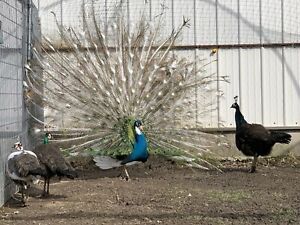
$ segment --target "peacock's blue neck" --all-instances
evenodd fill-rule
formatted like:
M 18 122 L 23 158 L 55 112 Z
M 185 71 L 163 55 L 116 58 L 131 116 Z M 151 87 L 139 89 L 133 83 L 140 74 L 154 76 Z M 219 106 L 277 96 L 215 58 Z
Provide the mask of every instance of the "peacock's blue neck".
M 240 110 L 241 109 L 237 108 L 235 113 L 235 117 L 236 127 L 238 128 L 242 125 L 247 123 L 247 122 L 244 118 L 244 117 L 240 111 Z

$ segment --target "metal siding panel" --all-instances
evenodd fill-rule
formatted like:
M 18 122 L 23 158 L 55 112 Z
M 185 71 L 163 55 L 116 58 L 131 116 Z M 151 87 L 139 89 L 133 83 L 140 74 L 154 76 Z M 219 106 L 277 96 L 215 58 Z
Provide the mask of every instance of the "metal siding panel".
M 129 25 L 130 33 L 133 33 L 137 31 L 136 27 L 138 26 L 142 18 L 146 20 L 146 21 L 150 21 L 151 16 L 150 15 L 150 5 L 149 1 L 130 0 L 128 2 L 129 21 Z
M 262 4 L 262 16 L 261 14 L 262 20 L 262 41 L 265 43 L 281 43 L 282 41 L 282 27 L 281 6 L 281 0 L 261 0 Z
M 260 53 L 260 49 L 240 49 L 241 56 L 241 66 L 240 64 L 241 72 L 240 77 L 241 81 L 240 86 L 241 90 L 240 91 L 241 96 L 240 97 L 240 101 L 242 109 L 242 113 L 244 114 L 246 120 L 250 123 L 262 123 L 262 119 L 261 94 L 261 70 Z
M 204 85 L 199 86 L 190 92 L 187 96 L 190 102 L 190 106 L 189 110 L 191 116 L 188 118 L 183 116 L 179 122 L 181 126 L 195 126 L 197 121 L 198 126 L 207 128 L 218 127 L 217 98 L 217 82 L 204 86 Z M 211 74 L 216 74 L 217 67 L 216 64 L 216 55 L 210 57 L 210 50 L 203 50 L 199 51 L 196 51 L 196 56 L 199 60 L 197 62 L 197 67 L 198 71 L 201 68 L 203 72 L 198 76 L 207 76 Z M 180 58 L 184 57 L 191 61 L 195 58 L 195 54 L 194 50 L 187 50 L 185 51 L 179 50 L 173 52 Z
M 127 6 L 127 0 L 96 0 L 95 7 L 95 15 L 99 17 L 99 20 L 103 26 L 107 25 L 109 29 L 115 23 L 117 15 L 122 9 L 122 14 L 125 16 L 126 20 L 128 15 Z M 88 4 L 91 1 L 85 0 Z M 82 0 L 77 0 L 80 1 Z
M 240 43 L 245 44 L 249 44 L 259 43 L 260 41 L 260 27 L 259 6 L 259 1 L 240 1 L 240 13 L 239 17 L 240 23 Z
M 218 60 L 219 66 L 219 76 L 228 76 L 230 83 L 220 82 L 220 91 L 224 93 L 220 98 L 220 102 L 219 109 L 220 120 L 224 125 L 226 127 L 235 127 L 234 116 L 234 111 L 230 107 L 234 101 L 234 96 L 239 95 L 239 87 L 240 83 L 239 74 L 239 64 L 238 66 L 239 61 L 238 59 L 239 55 L 237 49 L 219 49 L 219 56 Z
M 196 123 L 196 102 L 195 89 L 186 94 L 186 99 L 189 103 L 189 107 L 190 106 L 186 111 L 188 111 L 190 116 L 187 116 L 186 112 L 184 115 L 184 118 L 182 115 L 175 112 L 176 116 L 181 119 L 179 120 L 181 121 L 175 121 L 182 126 L 187 126 L 195 127 Z M 187 61 L 191 61 L 192 62 L 195 57 L 194 50 L 178 50 L 173 53 L 179 58 L 186 58 Z M 194 74 L 190 74 L 188 75 L 195 76 Z
M 284 104 L 286 115 L 285 119 L 286 123 L 285 125 L 288 126 L 299 126 L 300 122 L 300 106 L 299 102 L 300 96 L 300 68 L 299 63 L 300 53 L 299 48 L 286 48 L 284 49 L 285 61 L 284 69 L 285 79 L 285 95 Z
M 157 19 L 162 13 L 163 12 L 162 18 L 161 31 L 164 31 L 160 34 L 164 37 L 166 37 L 170 35 L 173 29 L 172 12 L 172 1 L 170 0 L 169 0 L 162 1 L 151 1 L 151 18 L 155 18 Z
M 288 43 L 300 42 L 300 9 L 299 0 L 284 0 L 284 41 Z
M 238 7 L 237 0 L 219 0 L 218 3 L 218 25 L 217 23 L 218 29 L 218 43 L 221 44 L 237 44 L 238 42 Z
M 98 0 L 97 5 L 95 10 L 95 14 L 100 16 L 99 17 L 99 21 L 100 27 L 105 30 L 106 36 L 107 45 L 110 47 L 115 47 L 116 39 L 115 30 L 117 27 L 116 23 L 118 23 L 117 18 L 118 16 L 122 15 L 124 20 L 123 21 L 125 24 L 129 26 L 129 31 L 130 29 L 129 13 L 128 8 L 128 1 L 112 0 L 108 0 L 104 1 L 102 0 Z M 102 14 L 104 18 L 100 18 Z
M 196 1 L 196 44 L 199 45 L 216 44 L 216 5 L 215 0 L 211 0 L 213 1 Z
M 218 107 L 217 102 L 218 98 L 217 85 L 217 81 L 210 84 L 197 89 L 197 99 L 198 111 L 197 122 L 202 126 L 206 128 L 214 128 L 218 127 Z M 208 75 L 217 73 L 217 54 L 210 56 L 211 50 L 197 50 L 196 53 L 197 57 L 202 61 L 197 64 L 198 69 L 202 67 L 206 74 Z
M 263 102 L 262 100 L 263 108 L 263 118 L 265 126 L 272 126 L 274 127 L 279 126 L 283 126 L 283 90 L 282 61 L 282 57 L 281 48 L 266 48 L 262 50 L 263 58 L 262 64 L 263 72 L 262 70 L 263 90 Z
M 0 100 L 1 104 L 0 109 L 0 132 L 21 132 L 21 117 L 20 112 L 22 109 L 22 76 L 18 76 L 18 71 L 20 68 L 22 63 L 18 58 L 19 53 L 14 50 L 10 51 L 9 48 L 3 51 L 0 47 L 0 55 L 5 55 L 5 59 L 6 57 L 12 60 L 9 62 L 0 62 L 0 69 L 3 73 L 0 78 Z M 4 54 L 1 53 L 4 52 Z
M 57 26 L 55 22 L 55 18 L 51 12 L 52 10 L 56 15 L 58 20 L 62 19 L 61 18 L 61 10 L 60 1 L 56 0 L 49 0 L 45 1 L 40 1 L 40 11 L 41 29 L 42 34 L 47 37 L 53 40 L 54 41 L 59 41 L 60 43 L 60 35 L 59 35 Z
M 36 7 L 38 10 L 40 5 L 40 0 L 32 0 L 32 2 Z
M 82 3 L 84 3 L 80 0 L 67 1 L 63 0 L 62 3 L 62 22 L 64 27 L 70 27 L 76 32 L 82 32 L 83 30 L 83 21 L 82 16 L 83 18 L 82 9 Z M 89 18 L 89 16 L 90 12 L 88 10 L 87 12 L 87 18 Z M 87 4 L 88 3 L 85 3 L 85 8 Z M 100 14 L 95 16 L 99 16 L 100 18 Z M 57 21 L 60 23 L 61 21 Z
M 195 33 L 194 26 L 195 23 L 194 18 L 194 0 L 174 0 L 174 25 L 175 29 L 182 25 L 183 21 L 183 17 L 184 17 L 191 20 L 189 22 L 191 26 L 188 28 L 184 28 L 182 31 L 181 35 L 177 44 L 182 45 L 194 45 L 194 31 Z
M 150 17 L 150 5 L 149 1 L 131 0 L 129 2 L 129 12 L 130 22 L 134 24 L 133 25 L 137 22 L 141 20 L 140 19 L 143 15 L 148 20 Z

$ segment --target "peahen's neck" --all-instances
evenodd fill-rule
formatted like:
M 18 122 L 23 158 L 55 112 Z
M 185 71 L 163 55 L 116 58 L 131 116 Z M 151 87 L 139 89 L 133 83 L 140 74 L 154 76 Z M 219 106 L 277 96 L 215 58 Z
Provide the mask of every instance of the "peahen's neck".
M 49 138 L 46 136 L 45 135 L 43 142 L 45 144 L 49 144 Z
M 247 123 L 247 122 L 244 118 L 244 117 L 241 112 L 239 108 L 240 107 L 236 108 L 235 117 L 236 127 L 238 128 L 242 125 Z

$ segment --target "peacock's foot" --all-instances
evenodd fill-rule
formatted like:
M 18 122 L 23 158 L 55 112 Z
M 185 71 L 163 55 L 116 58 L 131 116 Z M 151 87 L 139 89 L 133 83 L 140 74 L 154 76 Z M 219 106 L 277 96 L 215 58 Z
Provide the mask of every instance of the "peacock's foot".
M 26 206 L 27 198 L 25 197 L 21 199 L 22 207 L 26 207 L 27 205 Z
M 251 173 L 255 173 L 256 172 L 256 168 L 254 167 L 250 167 L 252 168 L 248 171 Z
M 46 192 L 44 192 L 41 194 L 41 198 L 46 198 L 50 196 L 50 194 Z
M 126 176 L 120 176 L 120 179 L 126 181 L 130 181 L 131 180 L 130 177 Z

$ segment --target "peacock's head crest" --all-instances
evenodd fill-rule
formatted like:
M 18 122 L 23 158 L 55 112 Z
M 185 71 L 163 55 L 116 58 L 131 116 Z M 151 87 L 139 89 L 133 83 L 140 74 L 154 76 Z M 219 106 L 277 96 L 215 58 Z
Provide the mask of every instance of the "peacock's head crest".
M 232 104 L 231 108 L 235 108 L 236 110 L 235 114 L 235 118 L 236 126 L 239 127 L 243 124 L 247 123 L 247 122 L 244 118 L 244 117 L 241 112 L 240 109 L 240 108 L 237 102 L 238 100 L 238 96 L 235 96 L 234 98 L 235 102 Z
M 141 120 L 135 120 L 134 123 L 134 129 L 136 134 L 140 135 L 142 133 L 143 129 L 143 125 Z
M 142 126 L 143 125 L 141 120 L 135 120 L 134 123 L 134 128 L 137 127 L 137 128 L 141 128 Z

